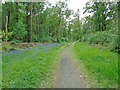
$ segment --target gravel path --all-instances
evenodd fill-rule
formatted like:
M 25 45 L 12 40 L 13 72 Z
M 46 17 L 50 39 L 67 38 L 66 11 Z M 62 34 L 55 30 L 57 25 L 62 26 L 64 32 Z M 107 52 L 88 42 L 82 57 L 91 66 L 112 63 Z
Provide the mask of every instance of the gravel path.
M 62 53 L 61 56 L 60 66 L 58 78 L 56 84 L 56 88 L 86 88 L 87 86 L 87 85 L 84 79 L 80 74 L 79 70 L 77 70 L 77 69 L 73 62 L 74 62 L 74 59 L 71 53 L 71 46 L 70 46 L 66 48 L 65 48 Z

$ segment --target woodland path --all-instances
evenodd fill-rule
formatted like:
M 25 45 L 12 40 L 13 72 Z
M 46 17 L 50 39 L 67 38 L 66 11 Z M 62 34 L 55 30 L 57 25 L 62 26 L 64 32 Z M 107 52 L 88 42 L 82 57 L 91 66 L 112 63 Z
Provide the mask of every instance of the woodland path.
M 59 74 L 57 78 L 56 84 L 56 88 L 87 88 L 87 85 L 85 80 L 81 75 L 79 71 L 74 62 L 75 59 L 72 53 L 72 46 L 69 46 L 63 50 L 61 54 L 61 60 L 59 66 L 60 64 L 59 68 L 60 66 L 59 71 L 59 73 L 57 74 Z

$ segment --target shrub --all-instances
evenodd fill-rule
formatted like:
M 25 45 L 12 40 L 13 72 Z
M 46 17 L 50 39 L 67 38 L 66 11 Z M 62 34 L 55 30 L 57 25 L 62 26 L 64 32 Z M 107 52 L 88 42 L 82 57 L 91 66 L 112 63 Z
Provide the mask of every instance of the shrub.
M 24 23 L 22 21 L 18 21 L 15 25 L 15 27 L 13 29 L 13 33 L 14 37 L 18 39 L 18 40 L 22 40 L 27 34 L 26 28 Z
M 84 34 L 83 38 L 82 36 L 82 41 L 85 41 L 91 44 L 100 44 L 100 45 L 108 47 L 109 50 L 114 51 L 119 51 L 119 47 L 120 48 L 117 43 L 118 41 L 117 37 L 118 39 L 118 35 L 109 31 L 100 31 L 98 32 L 86 34 Z
M 112 52 L 113 51 L 119 52 L 120 50 L 120 46 L 118 45 L 119 39 L 118 41 L 118 37 L 115 37 L 117 38 L 113 38 L 115 39 L 110 43 L 109 48 Z
M 16 45 L 18 43 L 15 41 L 11 41 L 11 45 Z

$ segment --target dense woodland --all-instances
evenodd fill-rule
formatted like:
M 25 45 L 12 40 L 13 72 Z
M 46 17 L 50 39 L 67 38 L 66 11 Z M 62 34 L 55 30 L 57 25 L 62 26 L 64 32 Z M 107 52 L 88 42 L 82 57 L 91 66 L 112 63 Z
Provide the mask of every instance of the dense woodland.
M 114 51 L 118 51 L 119 48 L 117 43 L 118 41 L 118 7 L 117 3 L 113 2 L 92 2 L 94 1 L 87 2 L 85 7 L 84 8 L 84 13 L 91 14 L 81 19 L 80 19 L 79 15 L 80 11 L 79 10 L 76 12 L 68 8 L 68 2 L 67 0 L 64 2 L 60 1 L 55 4 L 54 6 L 47 2 L 7 2 L 4 4 L 2 4 L 2 38 L 3 42 L 13 42 L 17 43 L 26 42 L 55 42 L 59 43 L 61 42 L 82 41 L 87 42 L 91 44 L 98 44 L 107 47 L 111 50 Z

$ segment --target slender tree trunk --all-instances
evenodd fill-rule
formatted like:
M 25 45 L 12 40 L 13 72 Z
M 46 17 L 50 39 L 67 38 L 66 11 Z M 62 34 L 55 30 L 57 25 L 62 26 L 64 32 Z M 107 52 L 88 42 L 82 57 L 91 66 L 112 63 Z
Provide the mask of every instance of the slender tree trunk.
M 5 36 L 5 40 L 7 43 L 7 37 L 8 39 L 7 35 L 8 31 L 7 25 L 8 27 L 8 16 L 6 16 L 6 29 Z
M 80 20 L 79 22 L 80 18 L 80 15 L 79 17 L 80 10 L 78 8 L 78 40 L 80 41 L 81 40 L 81 36 L 80 27 Z
M 34 15 L 34 27 L 35 35 L 37 34 L 36 25 L 37 27 L 36 22 L 36 15 Z
M 70 33 L 71 31 L 70 30 L 72 29 L 68 28 L 68 41 L 71 41 L 71 37 Z
M 98 12 L 97 14 L 97 24 L 98 24 L 97 28 L 98 30 L 96 31 L 101 31 L 100 28 L 100 19 L 99 21 L 100 16 Z M 99 9 L 97 4 L 97 6 L 97 12 Z
M 40 25 L 41 25 L 39 16 L 38 14 L 37 23 L 37 33 L 38 31 L 37 36 L 38 41 L 39 41 L 40 29 Z
M 35 34 L 38 42 L 38 37 L 37 36 L 38 32 L 37 27 L 37 16 L 35 16 L 35 26 L 34 24 L 35 30 Z
M 30 34 L 30 42 L 32 42 L 32 5 L 33 3 L 31 1 L 31 11 L 30 9 L 31 17 L 31 23 Z
M 106 19 L 105 21 L 106 18 L 104 14 L 103 15 L 103 24 L 102 28 L 103 26 L 103 31 L 107 30 L 106 29 Z
M 16 15 L 17 13 L 16 18 L 17 23 L 18 21 L 18 13 L 19 15 L 18 8 L 18 2 L 16 2 L 16 13 L 17 11 Z
M 29 9 L 28 10 L 29 2 L 28 5 L 26 7 L 26 27 L 27 33 L 26 37 L 25 37 L 27 42 L 29 42 L 29 25 L 28 21 L 29 17 L 28 15 Z
M 60 31 L 60 23 L 61 23 L 61 17 L 60 18 L 58 25 L 57 25 L 57 32 L 56 33 L 57 33 L 57 42 L 60 43 L 60 35 L 59 35 L 60 34 L 59 31 Z M 61 16 L 61 15 L 60 15 Z

